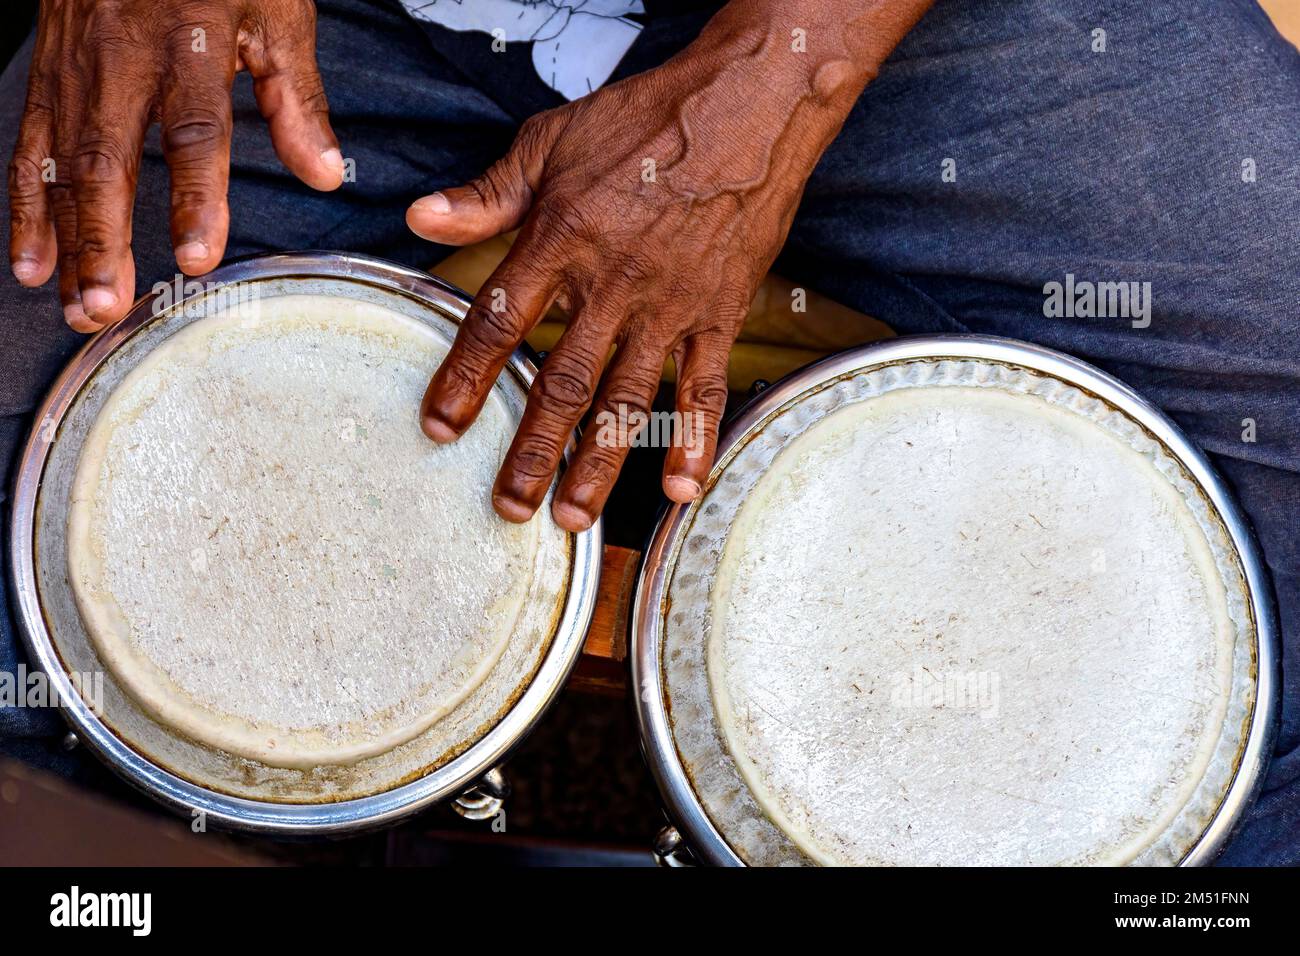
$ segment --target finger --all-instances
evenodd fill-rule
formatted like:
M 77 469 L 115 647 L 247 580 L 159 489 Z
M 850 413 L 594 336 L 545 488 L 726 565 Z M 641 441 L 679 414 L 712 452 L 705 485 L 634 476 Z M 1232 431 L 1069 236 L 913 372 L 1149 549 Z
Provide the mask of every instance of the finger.
M 637 436 L 649 423 L 666 356 L 663 350 L 638 341 L 625 341 L 619 348 L 606 373 L 589 422 L 576 453 L 559 484 L 552 507 L 552 514 L 557 524 L 566 530 L 577 532 L 590 527 L 600 515 L 631 447 Z
M 430 241 L 448 245 L 466 245 L 484 240 L 516 228 L 523 222 L 532 204 L 534 193 L 540 181 L 542 163 L 552 141 L 551 124 L 544 114 L 525 123 L 509 152 L 482 175 L 466 185 L 433 193 L 418 200 L 407 210 L 407 223 L 413 232 Z
M 55 175 L 54 182 L 47 185 L 47 195 L 54 221 L 58 255 L 59 292 L 66 323 L 76 331 L 86 333 L 96 332 L 104 326 L 89 317 L 82 306 L 77 275 L 77 252 L 78 238 L 77 213 L 72 181 L 73 158 L 82 127 L 82 116 L 86 101 L 86 85 L 80 63 L 66 52 L 58 72 L 58 109 L 56 119 L 54 143 Z
M 176 64 L 188 66 L 183 77 L 174 74 L 166 83 L 161 112 L 162 148 L 170 172 L 171 206 L 170 232 L 177 263 L 184 273 L 197 276 L 218 266 L 224 252 L 229 228 L 229 209 L 227 200 L 232 124 L 231 86 L 234 74 L 234 49 L 223 49 L 215 38 L 201 53 L 191 49 L 188 42 L 174 54 Z
M 421 406 L 421 426 L 428 437 L 439 442 L 455 441 L 473 423 L 511 354 L 548 309 L 556 293 L 560 275 L 542 259 L 529 254 L 530 244 L 522 241 L 515 246 L 482 287 L 460 325 L 454 343 L 431 380 Z
M 57 178 L 47 191 L 55 226 L 58 263 L 58 285 L 66 323 L 76 331 L 86 333 L 98 331 L 103 325 L 89 318 L 82 307 L 77 275 L 77 226 L 76 209 L 69 170 L 71 163 L 70 156 L 61 152 L 56 162 Z
M 50 201 L 54 218 L 58 253 L 59 290 L 65 321 L 74 331 L 85 333 L 97 332 L 104 327 L 104 323 L 93 320 L 86 313 L 82 305 L 77 274 L 77 228 L 76 207 L 70 182 L 61 183 L 57 182 L 49 191 Z
M 238 54 L 254 78 L 254 92 L 260 111 L 267 121 L 275 150 L 282 163 L 305 183 L 315 189 L 326 191 L 338 188 L 343 183 L 344 165 L 337 139 L 329 122 L 327 101 L 315 54 L 315 4 L 301 4 L 303 21 L 268 42 L 248 42 L 241 46 Z
M 698 497 L 708 477 L 715 457 L 719 426 L 724 413 L 727 397 L 727 363 L 732 341 L 723 333 L 700 333 L 687 339 L 677 353 L 677 380 L 675 435 L 666 456 L 663 475 L 663 491 L 673 502 L 686 503 Z
M 622 317 L 620 310 L 580 308 L 543 365 L 530 390 L 525 412 L 493 486 L 493 505 L 504 519 L 516 522 L 527 521 L 541 504 L 563 457 L 563 453 L 577 425 L 590 406 Z
M 22 285 L 30 287 L 40 286 L 49 280 L 57 263 L 58 252 L 46 182 L 47 172 L 51 170 L 54 124 L 53 100 L 38 68 L 33 64 L 26 105 L 9 171 L 10 225 L 10 262 L 15 276 Z
M 139 95 L 139 80 L 110 67 L 99 72 L 72 164 L 72 182 L 76 205 L 77 233 L 77 276 L 82 306 L 88 318 L 103 324 L 116 322 L 129 310 L 134 292 L 134 268 L 131 251 L 132 210 L 143 142 L 149 119 L 148 99 Z

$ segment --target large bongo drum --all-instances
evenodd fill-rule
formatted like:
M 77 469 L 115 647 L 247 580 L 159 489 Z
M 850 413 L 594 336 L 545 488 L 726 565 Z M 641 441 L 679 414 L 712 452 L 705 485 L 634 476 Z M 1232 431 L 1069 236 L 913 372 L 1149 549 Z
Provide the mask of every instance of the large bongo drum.
M 530 729 L 562 686 L 581 648 L 593 609 L 601 548 L 600 527 L 574 536 L 554 526 L 546 506 L 525 526 L 497 519 L 485 493 L 515 430 L 535 368 L 521 352 L 503 372 L 480 418 L 460 442 L 440 447 L 423 436 L 417 419 L 420 396 L 468 308 L 467 296 L 424 274 L 363 257 L 303 253 L 258 258 L 219 269 L 198 286 L 160 286 L 121 323 L 89 342 L 51 392 L 21 462 L 16 488 L 12 548 L 17 606 L 32 657 L 51 677 L 78 737 L 133 783 L 173 806 L 223 825 L 279 833 L 338 833 L 389 822 L 435 801 L 471 791 L 470 809 L 485 796 L 474 788 Z
M 677 827 L 660 840 L 664 858 L 736 865 L 972 865 L 1199 864 L 1214 858 L 1261 781 L 1276 711 L 1278 647 L 1269 586 L 1250 528 L 1206 460 L 1164 415 L 1112 377 L 1059 353 L 997 339 L 947 336 L 903 339 L 857 349 L 815 364 L 759 394 L 728 428 L 702 498 L 666 511 L 646 552 L 638 590 L 631 651 L 637 710 L 647 757 Z

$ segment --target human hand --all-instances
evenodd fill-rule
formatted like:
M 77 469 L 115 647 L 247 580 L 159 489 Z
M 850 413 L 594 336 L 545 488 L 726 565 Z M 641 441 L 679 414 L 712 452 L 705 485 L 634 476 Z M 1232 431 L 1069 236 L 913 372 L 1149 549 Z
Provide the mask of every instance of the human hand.
M 341 185 L 344 164 L 328 120 L 325 96 L 315 59 L 315 8 L 311 0 L 42 0 L 24 116 L 9 175 L 11 214 L 10 261 L 17 280 L 29 288 L 45 284 L 57 266 L 65 319 L 76 331 L 93 332 L 123 317 L 134 299 L 134 265 L 131 249 L 132 210 L 144 137 L 151 123 L 161 121 L 163 151 L 171 173 L 171 237 L 179 268 L 188 275 L 201 274 L 217 266 L 224 252 L 229 224 L 227 193 L 232 122 L 230 89 L 236 72 L 247 68 L 254 77 L 254 90 L 280 160 L 309 186 L 327 191 Z
M 466 245 L 521 226 L 515 245 L 477 297 L 422 402 L 422 428 L 437 442 L 453 441 L 472 424 L 509 356 L 554 301 L 572 313 L 568 328 L 543 365 L 532 387 L 524 416 L 493 488 L 494 507 L 507 520 L 527 521 L 545 497 L 571 432 L 590 408 L 594 416 L 648 414 L 668 355 L 677 366 L 677 410 L 692 426 L 680 430 L 666 456 L 662 488 L 679 503 L 697 497 L 710 470 L 726 396 L 726 359 L 758 285 L 784 241 L 807 178 L 873 70 L 840 43 L 829 55 L 809 56 L 797 46 L 780 4 L 732 5 L 682 54 L 660 67 L 528 120 L 507 155 L 474 183 L 427 196 L 410 207 L 407 224 L 422 237 L 445 244 Z M 553 517 L 561 527 L 576 531 L 590 526 L 601 511 L 628 451 L 628 441 L 603 441 L 601 428 L 588 428 L 554 498 Z M 828 20 L 823 36 L 840 37 L 848 27 Z

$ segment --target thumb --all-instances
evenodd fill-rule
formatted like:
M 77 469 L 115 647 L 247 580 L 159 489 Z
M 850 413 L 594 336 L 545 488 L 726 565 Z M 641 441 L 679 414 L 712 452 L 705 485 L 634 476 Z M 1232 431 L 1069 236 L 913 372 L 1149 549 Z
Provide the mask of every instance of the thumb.
M 525 124 L 508 153 L 489 168 L 484 174 L 465 185 L 436 192 L 418 199 L 408 209 L 406 219 L 409 228 L 424 239 L 446 245 L 470 245 L 518 228 L 526 217 L 539 184 L 545 154 L 550 144 L 543 128 L 534 121 L 544 118 L 539 116 Z

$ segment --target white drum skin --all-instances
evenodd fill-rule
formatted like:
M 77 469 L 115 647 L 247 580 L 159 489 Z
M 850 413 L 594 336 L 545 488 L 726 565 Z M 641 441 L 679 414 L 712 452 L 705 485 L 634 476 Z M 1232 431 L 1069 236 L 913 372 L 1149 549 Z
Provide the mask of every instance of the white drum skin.
M 236 303 L 260 302 L 263 309 L 277 298 L 338 296 L 400 316 L 436 333 L 437 345 L 417 362 L 427 366 L 398 375 L 405 393 L 385 396 L 374 409 L 402 407 L 400 426 L 425 451 L 432 445 L 418 433 L 419 395 L 469 307 L 469 296 L 422 272 L 367 257 L 310 252 L 257 257 L 223 266 L 200 282 L 166 288 L 138 302 L 124 320 L 93 338 L 62 374 L 46 399 L 19 464 L 13 502 L 10 563 L 19 628 L 32 659 L 46 672 L 78 739 L 123 777 L 188 818 L 201 811 L 209 826 L 287 836 L 354 833 L 393 823 L 431 804 L 465 792 L 506 758 L 554 700 L 578 657 L 594 607 L 602 547 L 599 523 L 585 533 L 537 534 L 536 599 L 523 601 L 517 625 L 492 664 L 493 648 L 463 658 L 487 666 L 486 676 L 437 689 L 428 684 L 387 635 L 378 635 L 383 668 L 406 668 L 390 689 L 379 681 L 357 698 L 356 714 L 383 712 L 385 696 L 414 703 L 405 714 L 433 724 L 390 749 L 382 748 L 408 736 L 413 726 L 402 716 L 385 727 L 397 737 L 354 735 L 325 708 L 300 710 L 324 732 L 309 743 L 335 749 L 285 757 L 283 749 L 250 757 L 194 740 L 141 703 L 100 659 L 69 584 L 69 506 L 86 439 L 114 389 L 170 337 Z M 497 383 L 510 421 L 518 421 L 536 366 L 520 351 L 510 358 Z M 356 579 L 355 598 L 390 581 L 384 561 Z M 444 595 L 479 593 L 479 608 L 504 606 L 479 583 L 466 590 L 454 583 L 441 589 Z M 76 674 L 102 673 L 102 693 L 79 694 Z M 436 697 L 453 704 L 441 717 L 423 705 Z M 353 415 L 350 434 L 356 440 L 358 423 L 374 437 L 363 418 Z M 257 698 L 255 689 L 243 695 L 241 709 Z M 346 680 L 347 666 L 324 668 Z M 274 705 L 260 711 L 277 723 Z M 482 495 L 483 516 L 490 512 L 487 494 Z M 456 686 L 469 693 L 455 704 Z M 436 607 L 437 594 L 429 594 L 425 606 Z M 448 661 L 461 659 L 450 643 Z M 343 414 L 334 433 L 349 423 Z
M 537 600 L 539 536 L 564 537 L 545 514 L 520 526 L 495 516 L 486 494 L 513 427 L 509 406 L 496 388 L 475 424 L 458 443 L 437 446 L 421 433 L 415 411 L 429 374 L 448 348 L 432 328 L 376 304 L 339 296 L 289 295 L 239 305 L 182 328 L 150 353 L 115 389 L 87 435 L 73 488 L 69 518 L 69 568 L 78 606 L 96 650 L 124 687 L 154 718 L 202 744 L 272 766 L 294 768 L 355 764 L 407 743 L 453 710 L 486 680 L 520 621 L 524 602 Z
M 653 771 L 687 843 L 702 861 L 736 864 L 1180 864 L 1211 859 L 1261 780 L 1276 706 L 1276 631 L 1266 579 L 1250 532 L 1213 472 L 1167 421 L 1125 388 L 1076 360 L 1004 340 L 952 336 L 900 340 L 843 354 L 777 384 L 731 423 L 702 501 L 667 513 L 648 548 L 635 615 L 632 667 L 640 690 L 637 709 Z
M 1182 499 L 1147 460 L 1109 435 L 1036 398 L 977 388 L 901 390 L 833 413 L 789 443 L 752 490 L 731 529 L 713 589 L 707 656 L 714 705 L 727 746 L 760 805 L 810 858 L 823 864 L 1025 864 L 1125 863 L 1168 826 L 1211 760 L 1231 691 L 1233 626 L 1211 552 Z

